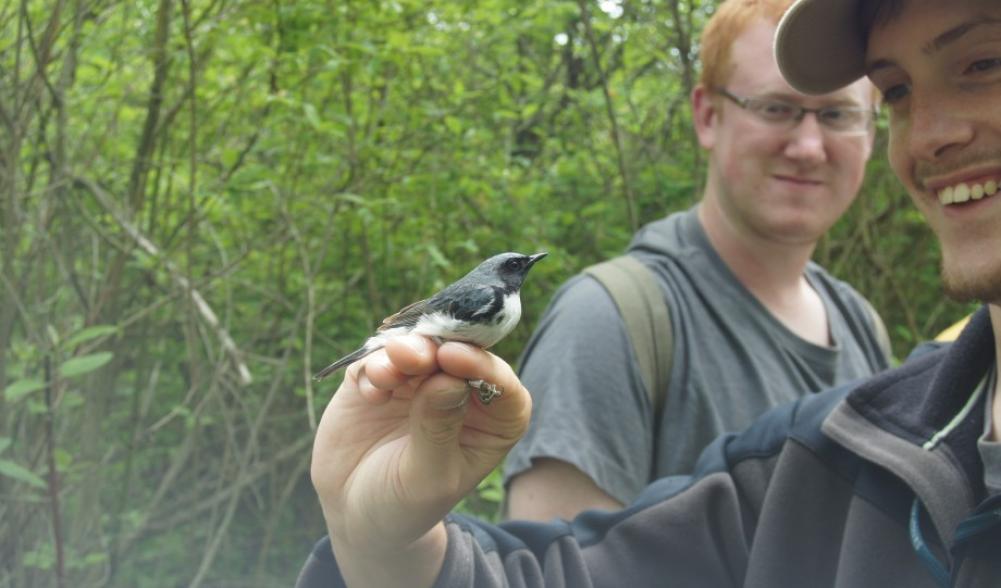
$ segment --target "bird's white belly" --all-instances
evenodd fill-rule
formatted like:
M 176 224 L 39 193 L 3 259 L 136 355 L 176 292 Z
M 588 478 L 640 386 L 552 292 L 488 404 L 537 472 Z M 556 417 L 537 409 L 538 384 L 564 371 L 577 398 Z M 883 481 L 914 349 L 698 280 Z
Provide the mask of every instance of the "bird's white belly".
M 442 313 L 435 313 L 423 316 L 414 327 L 413 332 L 418 334 L 450 340 L 469 342 L 484 348 L 491 347 L 508 334 L 519 323 L 521 312 L 520 298 L 517 293 L 506 296 L 501 310 L 493 317 L 487 321 L 479 322 L 462 321 Z

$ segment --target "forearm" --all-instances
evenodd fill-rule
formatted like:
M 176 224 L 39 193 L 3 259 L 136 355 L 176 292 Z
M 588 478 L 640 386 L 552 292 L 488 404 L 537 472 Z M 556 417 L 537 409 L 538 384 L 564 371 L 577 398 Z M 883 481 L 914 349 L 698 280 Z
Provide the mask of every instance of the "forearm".
M 431 588 L 439 575 L 447 549 L 447 536 L 444 525 L 441 521 L 420 539 L 404 548 L 365 549 L 352 545 L 350 541 L 337 540 L 331 533 L 331 543 L 342 577 L 349 588 L 361 587 L 368 588 L 396 588 L 400 586 L 419 588 Z

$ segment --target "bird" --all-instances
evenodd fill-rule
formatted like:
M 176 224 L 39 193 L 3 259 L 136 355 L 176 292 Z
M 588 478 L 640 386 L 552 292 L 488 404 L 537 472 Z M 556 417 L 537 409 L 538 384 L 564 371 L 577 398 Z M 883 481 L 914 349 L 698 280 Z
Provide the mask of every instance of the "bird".
M 505 252 L 490 257 L 464 276 L 428 298 L 410 304 L 383 320 L 373 335 L 359 348 L 322 369 L 314 377 L 318 382 L 344 367 L 382 348 L 390 337 L 411 333 L 428 336 L 440 343 L 446 340 L 468 342 L 485 349 L 491 347 L 510 333 L 520 320 L 521 310 L 520 290 L 528 272 L 534 264 L 546 256 L 547 251 L 529 255 L 513 252 Z M 504 392 L 500 387 L 481 380 L 468 380 L 467 385 L 477 392 L 482 403 L 488 404 Z

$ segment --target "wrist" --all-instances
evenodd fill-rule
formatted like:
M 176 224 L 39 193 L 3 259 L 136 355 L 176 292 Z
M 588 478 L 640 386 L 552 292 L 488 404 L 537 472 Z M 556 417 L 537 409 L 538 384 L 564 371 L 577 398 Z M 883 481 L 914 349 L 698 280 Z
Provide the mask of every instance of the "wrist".
M 371 545 L 363 549 L 349 541 L 339 540 L 331 533 L 331 544 L 338 566 L 347 586 L 373 588 L 395 588 L 402 586 L 424 587 L 429 588 L 433 586 L 441 570 L 447 549 L 447 534 L 443 522 L 439 522 L 420 538 L 402 547 L 395 545 Z

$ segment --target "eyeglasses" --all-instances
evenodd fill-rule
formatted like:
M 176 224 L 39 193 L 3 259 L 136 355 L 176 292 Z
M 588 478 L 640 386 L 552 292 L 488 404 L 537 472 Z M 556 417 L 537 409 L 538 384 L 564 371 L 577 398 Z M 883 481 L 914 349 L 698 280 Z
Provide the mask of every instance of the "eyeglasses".
M 732 101 L 740 107 L 750 112 L 766 122 L 791 128 L 800 122 L 807 113 L 813 113 L 821 127 L 840 134 L 866 134 L 871 128 L 877 113 L 873 110 L 857 107 L 833 106 L 814 109 L 775 99 L 752 97 L 739 97 L 721 88 L 714 90 L 720 95 Z

